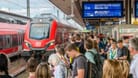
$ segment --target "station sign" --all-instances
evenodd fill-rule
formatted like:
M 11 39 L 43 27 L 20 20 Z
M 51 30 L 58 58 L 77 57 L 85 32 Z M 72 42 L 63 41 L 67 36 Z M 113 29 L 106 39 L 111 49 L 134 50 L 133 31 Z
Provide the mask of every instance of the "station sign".
M 138 17 L 138 1 L 136 1 L 135 4 L 135 17 Z
M 82 17 L 85 18 L 119 18 L 123 17 L 123 1 L 99 1 L 95 2 L 96 1 L 92 2 L 83 2 L 82 5 Z

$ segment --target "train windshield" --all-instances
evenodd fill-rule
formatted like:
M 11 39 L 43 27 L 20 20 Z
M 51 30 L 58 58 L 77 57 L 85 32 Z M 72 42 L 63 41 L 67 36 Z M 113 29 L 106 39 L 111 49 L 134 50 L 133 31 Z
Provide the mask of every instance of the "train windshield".
M 50 25 L 47 23 L 39 23 L 41 24 L 36 23 L 32 23 L 31 25 L 30 32 L 30 38 L 35 39 L 39 39 L 37 40 L 48 38 L 49 37 Z

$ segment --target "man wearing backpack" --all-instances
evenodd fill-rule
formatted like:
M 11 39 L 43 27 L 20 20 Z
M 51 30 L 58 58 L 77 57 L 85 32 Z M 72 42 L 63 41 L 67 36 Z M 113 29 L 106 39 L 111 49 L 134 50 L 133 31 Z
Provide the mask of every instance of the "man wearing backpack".
M 87 66 L 87 61 L 85 57 L 79 52 L 78 51 L 77 46 L 74 44 L 70 44 L 66 46 L 65 50 L 69 57 L 73 58 L 72 69 L 72 78 L 86 78 Z
M 80 34 L 76 34 L 75 39 L 75 44 L 78 48 L 80 53 L 84 54 L 85 50 L 84 48 L 84 44 L 81 38 Z
M 87 78 L 102 78 L 102 67 L 103 63 L 102 65 L 102 59 L 99 58 L 101 58 L 100 55 L 99 55 L 94 47 L 94 41 L 87 39 L 89 40 L 85 40 L 84 42 L 84 46 L 86 50 L 85 55 L 85 56 L 87 59 L 88 68 L 87 70 L 88 74 L 87 72 Z

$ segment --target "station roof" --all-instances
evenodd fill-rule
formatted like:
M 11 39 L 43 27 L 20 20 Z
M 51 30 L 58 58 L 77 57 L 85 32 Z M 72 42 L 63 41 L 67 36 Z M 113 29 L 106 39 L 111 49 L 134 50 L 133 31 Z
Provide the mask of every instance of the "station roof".
M 68 15 L 71 15 L 71 7 L 72 3 L 71 5 L 71 0 L 48 0 L 50 1 L 56 6 L 60 9 L 65 13 Z M 81 10 L 80 3 L 81 5 L 80 1 L 82 0 L 75 0 L 74 9 L 74 13 L 75 17 L 72 18 L 81 25 L 84 26 L 84 24 L 83 20 L 81 16 Z
M 76 20 L 74 21 L 77 21 L 80 25 L 85 26 L 86 21 L 90 21 L 88 22 L 92 24 L 92 25 L 96 25 L 99 24 L 99 23 L 101 19 L 83 19 L 81 15 L 83 14 L 81 14 L 82 12 L 82 2 L 85 1 L 89 1 L 87 2 L 92 1 L 122 1 L 124 0 L 73 0 L 73 1 L 74 1 L 74 9 L 73 7 L 74 11 L 74 15 L 76 15 L 72 18 Z M 71 3 L 72 0 L 53 0 L 48 0 L 50 1 L 56 6 L 62 10 L 62 11 L 68 15 L 72 14 L 71 13 L 71 8 L 72 2 Z

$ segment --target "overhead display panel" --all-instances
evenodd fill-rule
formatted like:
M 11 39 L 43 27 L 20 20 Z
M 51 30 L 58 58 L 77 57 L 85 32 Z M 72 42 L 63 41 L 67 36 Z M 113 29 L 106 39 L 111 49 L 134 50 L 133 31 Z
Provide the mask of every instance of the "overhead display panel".
M 123 1 L 113 1 L 115 2 L 111 1 L 99 1 L 97 2 L 83 2 L 82 5 L 82 17 L 85 18 L 119 18 L 123 17 Z
M 135 4 L 135 17 L 138 17 L 138 1 L 136 1 Z

